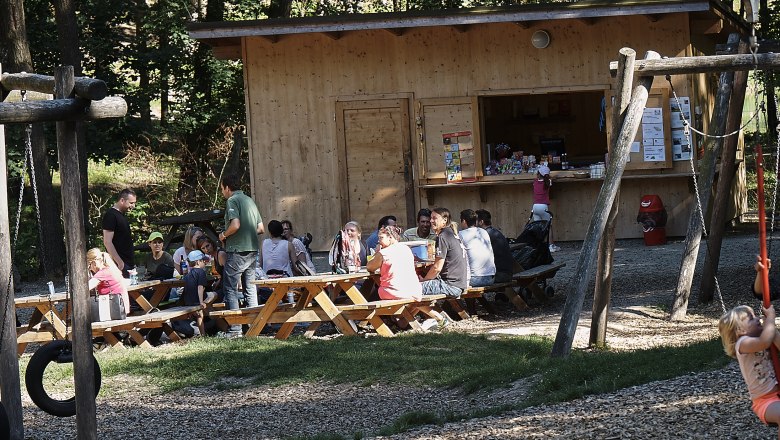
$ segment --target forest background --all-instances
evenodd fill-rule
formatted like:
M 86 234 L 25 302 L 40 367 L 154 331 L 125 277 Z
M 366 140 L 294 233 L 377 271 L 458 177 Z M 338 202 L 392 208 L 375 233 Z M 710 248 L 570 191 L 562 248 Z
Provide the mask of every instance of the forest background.
M 461 8 L 484 6 L 507 6 L 520 3 L 545 3 L 541 1 L 507 0 L 235 0 L 0 0 L 0 63 L 3 72 L 33 72 L 50 75 L 58 65 L 74 65 L 75 74 L 105 80 L 110 95 L 123 96 L 129 107 L 127 116 L 119 120 L 104 120 L 82 124 L 79 129 L 79 159 L 83 188 L 82 199 L 89 245 L 99 245 L 101 213 L 114 203 L 116 193 L 125 182 L 137 182 L 138 205 L 131 215 L 137 240 L 153 228 L 151 221 L 192 210 L 210 209 L 222 203 L 216 190 L 220 175 L 227 172 L 248 175 L 244 126 L 246 118 L 241 61 L 216 60 L 208 47 L 187 37 L 186 23 Z M 64 246 L 58 182 L 55 131 L 54 124 L 6 126 L 10 223 L 14 226 L 20 190 L 24 197 L 19 236 L 15 242 L 15 264 L 24 278 L 60 276 L 64 270 Z M 761 0 L 760 39 L 780 39 L 780 0 Z M 769 99 L 769 127 L 777 125 L 775 103 Z M 774 90 L 775 78 L 770 74 L 760 79 L 769 90 Z M 25 147 L 28 139 L 33 168 L 25 165 Z M 130 168 L 136 178 L 118 178 Z M 736 0 L 731 6 L 738 12 L 743 6 Z M 37 219 L 34 198 L 42 208 Z

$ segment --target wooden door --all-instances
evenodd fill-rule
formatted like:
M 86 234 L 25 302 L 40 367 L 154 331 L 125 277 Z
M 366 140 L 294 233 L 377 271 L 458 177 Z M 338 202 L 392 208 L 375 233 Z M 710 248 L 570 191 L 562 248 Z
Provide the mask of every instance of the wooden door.
M 414 197 L 411 164 L 409 106 L 407 99 L 378 99 L 373 100 L 336 102 L 336 113 L 339 145 L 342 152 L 340 166 L 343 177 L 342 193 L 342 225 L 348 220 L 357 220 L 364 231 L 364 239 L 374 230 L 380 218 L 386 215 L 395 215 L 401 225 L 406 226 L 414 224 Z

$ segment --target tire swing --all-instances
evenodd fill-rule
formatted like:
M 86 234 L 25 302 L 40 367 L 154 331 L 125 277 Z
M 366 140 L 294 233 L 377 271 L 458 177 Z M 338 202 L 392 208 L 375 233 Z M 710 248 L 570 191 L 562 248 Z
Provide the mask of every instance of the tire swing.
M 69 329 L 66 315 L 65 340 L 53 340 L 37 349 L 31 358 L 25 373 L 25 384 L 32 401 L 42 410 L 52 415 L 60 417 L 69 417 L 76 414 L 76 406 L 75 397 L 59 400 L 52 398 L 46 391 L 43 385 L 43 378 L 46 368 L 51 362 L 62 363 L 73 363 L 72 344 L 69 338 Z M 22 207 L 24 187 L 24 177 L 30 167 L 31 185 L 33 189 L 39 232 L 42 236 L 40 217 L 40 206 L 37 192 L 31 142 L 31 125 L 28 125 L 26 130 L 25 147 L 25 158 L 21 173 L 22 179 L 19 194 L 19 201 L 16 214 L 16 221 L 13 238 L 13 247 L 10 260 L 14 261 Z M 95 397 L 99 391 L 101 384 L 101 373 L 100 368 L 93 354 L 90 353 L 94 365 Z M 70 287 L 66 276 L 66 304 L 70 305 Z M 44 271 L 47 267 L 45 250 L 42 255 Z M 9 275 L 8 287 L 6 294 L 10 297 L 11 276 Z M 50 284 L 49 301 L 54 292 Z M 25 94 L 23 90 L 21 99 L 25 101 Z M 53 322 L 53 310 L 49 320 Z M 0 432 L 0 438 L 5 438 Z
M 75 397 L 62 400 L 54 399 L 48 394 L 43 385 L 43 376 L 46 368 L 51 362 L 62 363 L 72 363 L 73 359 L 71 344 L 70 340 L 57 340 L 40 347 L 33 355 L 28 364 L 25 375 L 25 382 L 28 393 L 32 401 L 43 411 L 58 417 L 69 417 L 76 414 L 76 406 Z M 99 393 L 101 383 L 101 371 L 96 359 L 92 356 L 94 370 L 95 396 Z

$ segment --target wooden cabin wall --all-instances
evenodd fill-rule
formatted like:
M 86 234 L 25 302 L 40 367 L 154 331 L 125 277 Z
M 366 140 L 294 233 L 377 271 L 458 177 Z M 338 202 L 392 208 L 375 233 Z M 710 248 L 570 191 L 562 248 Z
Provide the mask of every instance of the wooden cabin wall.
M 472 96 L 489 91 L 521 89 L 543 91 L 546 87 L 603 85 L 607 90 L 613 82 L 608 71 L 609 62 L 616 59 L 620 47 L 634 47 L 640 60 L 649 49 L 667 56 L 683 56 L 689 46 L 687 16 L 680 14 L 649 18 L 642 16 L 604 18 L 589 22 L 570 20 L 539 22 L 526 29 L 511 23 L 468 26 L 464 32 L 451 27 L 413 28 L 398 36 L 384 30 L 347 32 L 341 35 L 307 34 L 282 36 L 276 43 L 263 37 L 246 38 L 243 43 L 252 174 L 253 194 L 266 220 L 287 218 L 293 222 L 298 233 L 313 232 L 315 249 L 326 249 L 333 234 L 349 219 L 342 217 L 339 164 L 344 159 L 338 155 L 334 109 L 337 101 L 411 96 L 413 101 L 425 98 Z M 436 189 L 436 205 L 448 206 L 455 213 L 459 208 L 484 206 L 493 212 L 494 222 L 509 231 L 518 231 L 525 223 L 530 205 L 529 188 L 513 185 L 486 186 L 491 199 L 482 205 L 476 189 Z M 685 184 L 674 179 L 628 182 L 629 188 L 647 186 L 642 191 L 660 193 L 670 211 L 683 215 L 688 208 Z M 618 229 L 618 237 L 641 236 L 641 230 L 634 224 L 637 202 L 624 190 L 626 213 Z M 538 29 L 547 29 L 553 40 L 547 49 L 532 48 L 531 35 Z M 556 210 L 561 217 L 570 217 L 575 206 L 588 211 L 588 205 L 572 200 Z M 579 194 L 585 186 L 597 193 L 597 182 L 582 185 L 561 185 L 563 193 Z M 683 95 L 689 94 L 687 79 L 675 76 L 675 88 Z M 560 239 L 581 239 L 585 233 L 561 231 Z M 429 204 L 422 190 L 416 209 Z M 414 121 L 410 121 L 412 150 L 418 142 L 413 136 Z M 471 194 L 461 202 L 452 194 Z M 375 212 L 376 220 L 386 213 Z M 368 232 L 376 225 L 365 225 Z

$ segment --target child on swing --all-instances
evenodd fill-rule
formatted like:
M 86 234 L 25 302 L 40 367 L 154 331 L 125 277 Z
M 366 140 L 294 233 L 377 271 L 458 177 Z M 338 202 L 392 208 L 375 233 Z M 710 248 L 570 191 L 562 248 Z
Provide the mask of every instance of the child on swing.
M 738 306 L 727 312 L 720 318 L 719 329 L 726 354 L 737 359 L 752 402 L 752 410 L 763 423 L 780 424 L 780 400 L 778 384 L 773 367 L 769 349 L 772 343 L 780 349 L 780 335 L 775 326 L 775 311 L 772 305 L 763 309 L 764 315 L 764 324 L 755 314 L 752 308 L 744 306 Z M 758 272 L 763 269 L 763 265 L 759 262 L 755 267 Z M 780 429 L 777 436 L 780 440 Z

